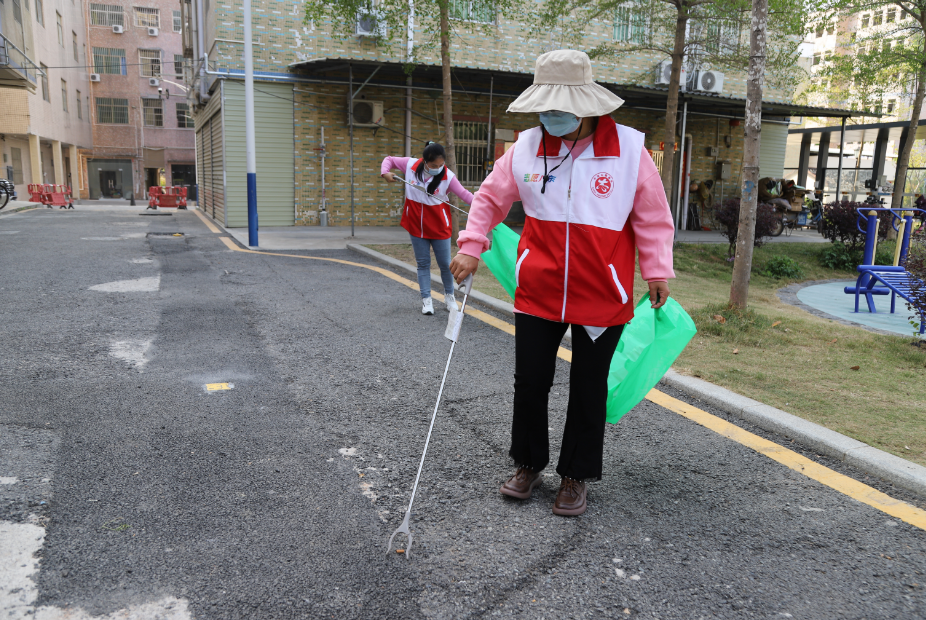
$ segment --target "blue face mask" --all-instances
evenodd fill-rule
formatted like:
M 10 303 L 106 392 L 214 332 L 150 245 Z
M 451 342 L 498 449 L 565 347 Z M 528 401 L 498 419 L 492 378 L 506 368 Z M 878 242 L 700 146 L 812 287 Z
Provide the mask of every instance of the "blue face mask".
M 432 169 L 426 165 L 425 167 L 425 171 L 429 176 L 433 177 L 437 176 L 443 172 L 444 166 L 442 166 L 436 169 Z
M 580 125 L 580 119 L 575 115 L 567 112 L 557 111 L 547 111 L 539 114 L 540 120 L 546 131 L 552 136 L 561 137 L 575 131 Z

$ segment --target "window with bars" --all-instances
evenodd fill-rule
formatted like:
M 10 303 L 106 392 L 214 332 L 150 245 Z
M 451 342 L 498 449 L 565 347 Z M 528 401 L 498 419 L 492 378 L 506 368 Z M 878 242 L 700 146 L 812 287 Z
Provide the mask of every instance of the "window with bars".
M 139 49 L 139 60 L 141 71 L 141 75 L 145 77 L 161 77 L 161 54 L 160 50 L 149 50 Z
M 177 77 L 184 78 L 184 56 L 179 54 L 174 54 L 174 72 Z
M 72 36 L 73 56 L 75 61 L 79 61 L 78 42 L 78 38 L 76 33 L 72 31 Z
M 158 127 L 163 127 L 163 103 L 161 99 L 157 98 L 142 98 L 143 108 L 143 120 L 145 126 Z
M 449 11 L 450 18 L 455 19 L 480 23 L 495 23 L 495 12 L 491 2 L 484 0 L 451 0 Z
M 159 9 L 143 7 L 133 7 L 134 11 L 134 23 L 136 27 L 152 27 L 159 28 Z
M 36 21 L 44 27 L 44 9 L 43 0 L 35 0 L 35 5 Z M 15 8 L 15 2 L 14 5 Z
M 61 14 L 56 12 L 57 32 L 58 38 L 58 42 L 61 47 L 64 47 L 64 34 L 63 23 Z
M 730 20 L 713 20 L 705 23 L 704 34 L 704 49 L 708 52 L 718 54 L 725 51 L 734 51 L 738 49 L 741 38 L 741 25 L 739 22 Z
M 62 79 L 61 82 L 62 107 L 63 111 L 67 113 L 68 111 L 68 101 L 67 82 Z
M 644 44 L 647 37 L 647 21 L 646 16 L 639 7 L 625 6 L 614 9 L 613 41 L 618 42 L 628 43 L 640 45 Z
M 181 128 L 194 128 L 194 123 L 192 117 L 191 117 L 188 103 L 182 103 L 178 102 L 176 105 L 176 112 L 178 127 Z
M 181 32 L 182 28 L 181 16 L 181 12 L 178 10 L 173 10 L 173 32 Z
M 81 91 L 77 90 L 76 93 L 76 106 L 77 118 L 82 121 L 82 108 Z
M 40 69 L 42 72 L 41 84 L 42 90 L 42 97 L 44 101 L 50 102 L 50 91 L 48 79 L 48 67 L 42 63 L 40 63 Z
M 125 50 L 116 48 L 108 48 L 92 47 L 94 72 L 100 74 L 127 75 L 127 70 Z
M 128 99 L 114 98 L 106 98 L 96 97 L 97 122 L 104 124 L 128 124 L 128 114 L 129 112 Z
M 464 121 L 453 121 L 455 153 L 457 168 L 456 173 L 462 184 L 480 184 L 485 178 L 484 162 L 486 159 L 488 139 L 488 123 Z
M 110 5 L 106 4 L 90 3 L 90 13 L 91 25 L 98 26 L 110 27 L 114 25 L 125 26 L 124 14 L 122 6 L 116 5 Z

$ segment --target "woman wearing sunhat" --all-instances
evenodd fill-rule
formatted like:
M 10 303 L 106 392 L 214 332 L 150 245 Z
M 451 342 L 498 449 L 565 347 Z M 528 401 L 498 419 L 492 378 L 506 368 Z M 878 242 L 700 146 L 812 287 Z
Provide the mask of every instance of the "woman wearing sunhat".
M 610 115 L 624 101 L 593 81 L 590 60 L 584 52 L 559 50 L 542 54 L 536 61 L 534 83 L 507 110 L 516 113 L 538 113 L 542 125 L 521 133 L 517 142 L 500 158 L 476 194 L 450 268 L 458 282 L 477 269 L 479 256 L 489 248 L 488 232 L 504 219 L 514 200 L 523 202 L 526 219 L 518 249 L 515 302 L 516 345 L 514 406 L 510 455 L 517 465 L 517 472 L 499 489 L 503 495 L 526 500 L 541 481 L 541 472 L 549 463 L 548 402 L 559 344 L 567 328 L 572 324 L 572 358 L 567 416 L 556 472 L 563 478 L 552 512 L 570 517 L 586 512 L 587 480 L 601 480 L 609 366 L 624 325 L 632 319 L 635 255 L 638 251 L 641 275 L 648 283 L 652 307 L 660 308 L 668 297 L 667 279 L 674 277 L 672 258 L 674 227 L 660 175 L 644 146 L 644 134 L 614 122 Z
M 439 267 L 445 294 L 445 303 L 449 312 L 457 309 L 453 291 L 453 278 L 449 269 L 451 246 L 451 215 L 443 201 L 447 201 L 448 193 L 453 193 L 468 205 L 473 201 L 473 194 L 464 188 L 454 174 L 445 166 L 445 152 L 442 146 L 435 142 L 428 142 L 420 159 L 386 156 L 381 165 L 381 176 L 388 182 L 394 182 L 394 176 L 391 170 L 397 169 L 402 171 L 410 185 L 406 185 L 401 226 L 409 232 L 414 254 L 416 259 L 418 280 L 422 302 L 422 314 L 434 315 L 431 293 L 431 251 L 432 247 Z

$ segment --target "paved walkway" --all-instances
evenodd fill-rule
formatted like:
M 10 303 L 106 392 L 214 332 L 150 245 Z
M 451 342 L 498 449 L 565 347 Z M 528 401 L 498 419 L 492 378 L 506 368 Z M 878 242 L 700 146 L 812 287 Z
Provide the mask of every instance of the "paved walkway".
M 831 282 L 805 287 L 796 292 L 798 299 L 808 306 L 844 320 L 907 336 L 912 334 L 913 328 L 908 321 L 909 312 L 903 300 L 897 299 L 896 313 L 890 314 L 890 298 L 886 296 L 875 297 L 876 313 L 869 313 L 865 299 L 860 299 L 859 312 L 854 312 L 854 295 L 845 294 L 844 287 L 855 285 L 855 280 L 848 281 Z

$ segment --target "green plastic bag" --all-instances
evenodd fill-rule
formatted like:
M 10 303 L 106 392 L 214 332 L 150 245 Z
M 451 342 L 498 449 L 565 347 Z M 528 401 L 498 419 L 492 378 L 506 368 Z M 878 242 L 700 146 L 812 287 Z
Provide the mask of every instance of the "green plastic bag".
M 655 310 L 650 307 L 649 295 L 645 295 L 636 306 L 633 319 L 624 329 L 612 360 L 608 380 L 607 421 L 616 424 L 621 417 L 642 401 L 669 369 L 696 333 L 696 328 L 692 319 L 674 299 L 669 298 L 663 307 Z
M 515 270 L 517 259 L 517 250 L 520 236 L 501 222 L 493 230 L 491 250 L 483 253 L 481 257 L 496 278 L 513 300 L 515 296 L 516 283 L 515 276 Z
M 665 374 L 696 333 L 694 322 L 681 306 L 670 297 L 664 306 L 656 311 L 651 308 L 648 295 L 644 295 L 636 306 L 633 320 L 625 326 L 611 363 L 608 382 L 607 422 L 616 423 L 635 406 L 640 403 Z M 515 286 L 515 272 L 519 235 L 503 224 L 499 224 L 494 230 L 491 250 L 482 254 L 482 259 L 499 282 L 514 300 Z

